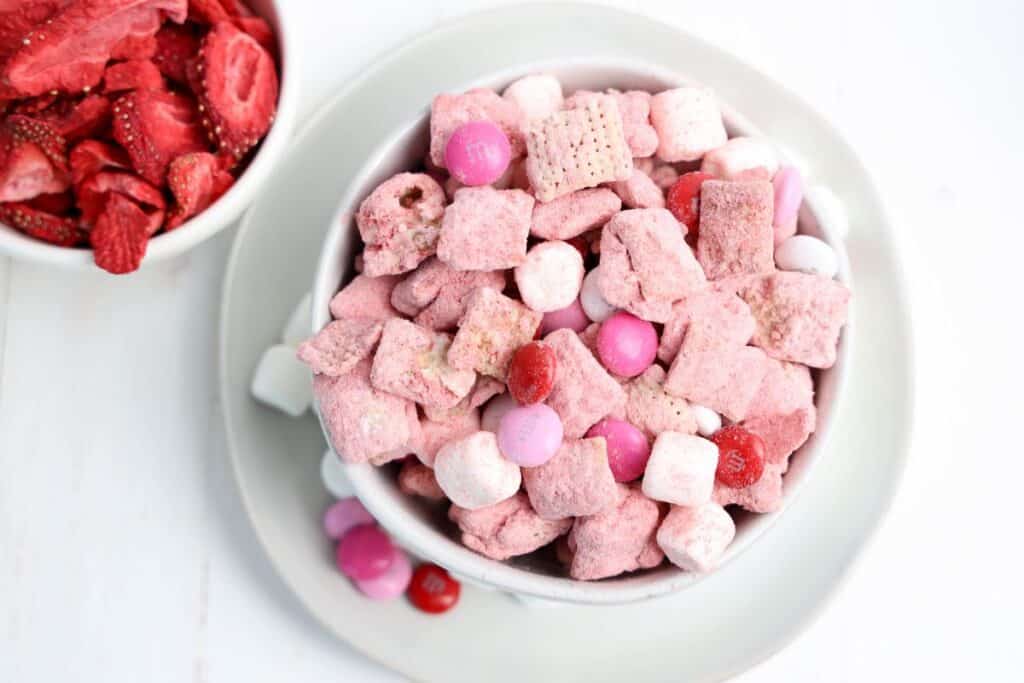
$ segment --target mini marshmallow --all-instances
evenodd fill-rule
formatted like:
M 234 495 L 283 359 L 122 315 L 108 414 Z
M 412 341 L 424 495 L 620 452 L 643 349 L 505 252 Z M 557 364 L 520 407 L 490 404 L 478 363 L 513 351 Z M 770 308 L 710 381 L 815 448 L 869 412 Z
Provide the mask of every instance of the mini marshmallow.
M 602 322 L 613 315 L 619 309 L 608 302 L 602 294 L 599 282 L 600 274 L 600 265 L 589 271 L 584 278 L 581 288 L 580 297 L 580 303 L 585 313 L 590 320 L 596 323 Z
M 400 490 L 407 495 L 415 495 L 431 501 L 440 501 L 446 498 L 445 494 L 438 484 L 434 474 L 430 468 L 418 462 L 411 460 L 403 464 L 398 476 L 397 482 Z
M 296 347 L 308 337 L 312 326 L 311 292 L 307 292 L 293 310 L 288 319 L 282 331 L 282 343 L 289 346 Z
M 429 175 L 421 173 L 399 173 L 381 184 L 362 202 L 356 215 L 356 223 L 366 247 L 363 252 L 365 275 L 373 277 L 410 271 L 435 252 L 439 234 L 442 216 L 445 210 L 445 194 L 443 188 Z
M 449 511 L 449 518 L 459 526 L 462 543 L 479 554 L 499 561 L 533 552 L 568 532 L 574 522 L 571 518 L 559 520 L 544 520 L 533 510 L 525 493 L 521 492 L 494 505 L 471 511 L 453 504 Z
M 514 275 L 516 284 L 523 302 L 533 310 L 544 313 L 562 309 L 570 305 L 578 296 L 584 275 L 584 266 L 582 257 L 576 248 L 563 241 L 547 241 L 534 246 L 527 254 L 525 261 L 516 267 Z
M 512 268 L 522 263 L 526 255 L 534 198 L 520 190 L 497 190 L 486 186 L 459 189 L 456 193 L 453 202 L 445 211 L 437 247 L 438 258 L 457 270 L 491 271 Z
M 504 99 L 516 105 L 526 120 L 543 118 L 560 110 L 563 102 L 563 95 L 561 85 L 557 78 L 549 74 L 531 74 L 513 82 L 501 93 Z
M 767 180 L 745 181 L 706 180 L 701 187 L 699 230 L 697 258 L 709 280 L 717 280 L 735 276 L 765 274 L 774 271 L 773 187 Z
M 522 132 L 522 113 L 516 104 L 504 99 L 492 90 L 480 88 L 461 94 L 440 94 L 435 97 L 431 105 L 430 128 L 430 160 L 436 168 L 445 168 L 444 151 L 450 136 L 462 124 L 472 121 L 489 121 L 497 125 L 508 136 L 513 159 L 522 156 L 524 148 Z
M 542 519 L 555 520 L 596 514 L 615 505 L 617 498 L 616 482 L 608 464 L 606 442 L 603 437 L 584 439 L 567 439 L 552 458 L 539 467 L 523 468 L 523 482 L 531 504 Z
M 778 155 L 773 145 L 765 139 L 741 136 L 730 139 L 723 145 L 707 153 L 704 158 L 700 170 L 722 180 L 771 180 L 779 168 Z
M 711 90 L 700 86 L 687 86 L 658 93 L 650 99 L 650 118 L 659 140 L 657 156 L 665 162 L 694 161 L 700 159 L 708 152 L 726 143 L 727 135 L 717 102 Z
M 805 189 L 804 198 L 810 205 L 826 233 L 838 239 L 843 240 L 848 236 L 850 228 L 849 217 L 844 204 L 840 198 L 827 186 L 819 184 L 809 186 Z
M 666 204 L 665 196 L 662 190 L 649 175 L 638 169 L 635 169 L 628 180 L 611 183 L 610 187 L 621 199 L 624 206 L 633 209 L 658 208 L 665 208 Z
M 405 320 L 395 319 L 388 322 L 384 327 L 378 350 L 374 357 L 371 380 L 375 388 L 424 404 L 445 408 L 453 407 L 472 390 L 476 378 L 473 370 L 461 370 L 450 366 L 446 358 L 451 344 L 451 335 L 434 332 Z
M 735 536 L 735 524 L 729 514 L 719 505 L 712 503 L 706 503 L 698 507 L 673 507 L 662 523 L 657 532 L 657 543 L 671 562 L 685 571 L 700 572 L 708 572 L 715 568 L 724 552 Z
M 251 393 L 259 401 L 294 417 L 302 415 L 312 404 L 313 396 L 309 369 L 295 357 L 295 351 L 291 346 L 277 345 L 266 350 L 261 358 L 253 377 L 251 385 Z
M 652 499 L 684 506 L 698 506 L 711 500 L 719 455 L 718 448 L 714 443 L 701 437 L 666 430 L 657 436 L 644 475 L 642 486 L 643 493 Z
M 521 303 L 486 287 L 475 289 L 466 301 L 466 311 L 448 353 L 448 361 L 452 367 L 464 370 L 475 370 L 480 373 L 504 381 L 513 354 L 519 347 L 533 339 L 542 319 L 542 314 L 531 310 Z
M 646 497 L 635 487 L 617 484 L 617 503 L 597 515 L 577 518 L 569 535 L 566 546 L 560 549 L 568 563 L 570 576 L 577 580 L 594 580 L 614 576 L 626 572 L 656 567 L 665 558 L 654 539 L 661 517 L 658 503 Z
M 345 374 L 359 362 L 371 354 L 379 341 L 384 325 L 380 321 L 364 318 L 350 318 L 330 322 L 315 336 L 298 346 L 296 357 L 307 365 L 315 373 L 324 374 L 336 377 Z
M 322 481 L 325 487 L 332 496 L 338 499 L 342 499 L 355 496 L 355 491 L 345 472 L 343 462 L 329 447 L 325 452 L 321 460 L 320 472 Z
M 807 235 L 795 235 L 783 241 L 775 250 L 775 263 L 780 270 L 800 272 L 817 275 L 828 278 L 833 278 L 837 275 L 839 268 L 838 258 L 832 247 L 820 239 Z
M 555 199 L 547 203 L 537 203 L 534 207 L 532 217 L 531 234 L 536 237 L 551 240 L 557 239 L 567 240 L 604 225 L 622 208 L 622 201 L 613 191 L 606 188 L 591 188 L 577 191 Z
M 453 503 L 469 510 L 475 510 L 496 504 L 516 494 L 522 482 L 520 468 L 503 457 L 499 451 L 495 434 L 485 431 L 481 431 L 448 443 L 440 449 L 434 463 L 434 474 L 440 487 Z
M 702 436 L 707 437 L 711 436 L 722 428 L 722 419 L 720 415 L 714 411 L 704 406 L 697 404 L 690 404 L 692 413 L 696 421 L 698 433 Z

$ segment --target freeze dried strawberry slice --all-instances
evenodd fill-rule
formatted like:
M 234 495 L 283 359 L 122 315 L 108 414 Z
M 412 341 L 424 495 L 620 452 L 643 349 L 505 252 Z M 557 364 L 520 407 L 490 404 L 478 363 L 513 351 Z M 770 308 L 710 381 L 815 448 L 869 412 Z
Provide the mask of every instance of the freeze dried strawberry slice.
M 151 59 L 157 53 L 158 45 L 154 34 L 146 34 L 144 35 L 130 35 L 125 37 L 112 48 L 110 58 L 117 60 L 128 60 Z
M 251 36 L 273 56 L 277 55 L 277 46 L 275 36 L 273 30 L 265 19 L 255 16 L 250 17 L 240 17 L 235 19 L 234 23 L 241 29 Z
M 58 101 L 58 96 L 52 93 L 48 93 L 40 96 L 19 101 L 15 105 L 11 112 L 15 114 L 20 114 L 28 116 L 35 116 L 44 112 Z
M 42 194 L 26 202 L 31 208 L 58 216 L 63 216 L 70 212 L 75 206 L 75 200 L 74 195 L 70 192 L 62 192 L 64 193 Z
M 23 40 L 33 29 L 42 24 L 60 9 L 68 4 L 72 0 L 0 0 L 0 62 L 23 47 Z
M 94 250 L 94 260 L 98 266 L 111 273 L 122 274 L 137 270 L 144 256 L 149 237 L 150 217 L 131 200 L 117 193 L 112 193 L 108 198 L 94 228 L 88 235 Z
M 162 89 L 164 85 L 163 77 L 159 69 L 153 61 L 146 59 L 132 60 L 110 65 L 106 70 L 104 77 L 104 88 L 106 92 L 142 89 Z
M 214 135 L 221 150 L 226 150 L 239 159 L 260 140 L 269 129 L 275 115 L 278 92 L 278 80 L 273 58 L 258 42 L 229 22 L 220 22 L 214 25 L 203 41 L 199 55 L 200 60 L 196 68 L 201 77 L 199 94 L 204 114 L 207 118 L 204 123 Z
M 77 186 L 91 176 L 105 169 L 129 169 L 131 162 L 126 152 L 121 148 L 111 144 L 96 140 L 85 140 L 73 148 L 69 156 L 72 183 Z
M 161 191 L 132 173 L 109 171 L 101 171 L 90 177 L 76 188 L 78 203 L 84 221 L 89 225 L 95 225 L 105 206 L 110 194 L 120 194 L 153 211 L 166 209 L 166 201 Z
M 89 95 L 82 99 L 63 115 L 54 121 L 57 130 L 67 141 L 72 142 L 85 138 L 99 136 L 106 133 L 111 121 L 111 105 L 109 100 L 101 95 Z
M 190 218 L 203 211 L 227 191 L 234 182 L 233 176 L 221 169 L 219 160 L 211 153 L 194 153 L 180 156 L 172 162 L 168 172 L 168 183 L 176 201 L 176 206 L 169 216 L 166 227 L 168 231 L 178 227 Z
M 156 35 L 157 49 L 156 53 L 153 57 L 153 61 L 165 76 L 179 83 L 187 85 L 189 83 L 186 70 L 187 62 L 198 54 L 200 41 L 198 37 L 189 25 L 180 26 L 172 24 L 165 24 Z
M 33 237 L 59 246 L 70 247 L 79 244 L 83 238 L 82 232 L 78 229 L 74 220 L 69 218 L 63 218 L 21 203 L 5 203 L 0 205 L 0 221 L 20 230 Z
M 166 91 L 148 90 L 137 90 L 118 99 L 114 104 L 113 134 L 116 141 L 128 151 L 134 168 L 147 180 L 157 186 L 164 185 L 167 167 L 174 158 L 190 152 L 206 151 L 207 145 L 194 102 L 187 96 Z
M 0 202 L 14 202 L 23 201 L 44 194 L 65 192 L 69 185 L 68 169 L 62 137 L 56 136 L 48 123 L 20 115 L 11 115 L 0 127 Z
M 67 144 L 65 139 L 50 122 L 22 115 L 9 115 L 4 124 L 11 135 L 15 144 L 26 142 L 35 144 L 47 157 L 56 169 L 67 172 L 68 168 L 66 152 Z
M 73 93 L 96 85 L 102 77 L 105 65 L 116 46 L 130 36 L 139 37 L 156 34 L 165 15 L 180 24 L 187 17 L 187 0 L 78 0 L 52 16 L 47 22 L 25 36 L 20 47 L 11 55 L 0 75 L 5 83 L 23 96 L 31 96 L 54 90 Z

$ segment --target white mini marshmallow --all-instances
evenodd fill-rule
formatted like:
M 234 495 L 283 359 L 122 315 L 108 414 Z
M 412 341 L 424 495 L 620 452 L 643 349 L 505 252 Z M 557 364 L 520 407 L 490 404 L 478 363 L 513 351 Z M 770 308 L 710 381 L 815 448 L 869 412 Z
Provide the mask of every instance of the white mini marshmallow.
M 598 265 L 584 277 L 580 293 L 580 303 L 586 315 L 591 321 L 599 323 L 604 321 L 613 315 L 618 309 L 610 304 L 604 297 L 599 286 L 600 268 Z
M 503 393 L 491 399 L 484 408 L 481 418 L 481 429 L 492 432 L 496 434 L 502 417 L 508 412 L 520 404 L 512 397 L 510 393 Z
M 320 471 L 322 481 L 325 487 L 332 496 L 339 499 L 355 496 L 355 491 L 345 472 L 345 467 L 338 455 L 328 448 L 322 457 Z
M 718 179 L 730 180 L 745 179 L 756 179 L 771 180 L 779 168 L 778 154 L 771 143 L 761 138 L 751 137 L 737 137 L 729 140 L 723 145 L 711 151 L 705 156 L 701 166 L 701 171 L 710 174 Z
M 528 252 L 523 263 L 516 267 L 514 273 L 515 281 L 523 302 L 532 310 L 543 313 L 560 310 L 569 306 L 575 301 L 579 294 L 584 275 L 584 266 L 581 254 L 575 247 L 563 241 L 547 241 L 536 245 Z
M 282 343 L 288 346 L 296 347 L 302 342 L 312 336 L 312 326 L 311 293 L 307 292 L 300 301 L 292 312 L 282 332 Z
M 657 156 L 665 162 L 694 161 L 700 159 L 708 152 L 726 143 L 727 135 L 717 101 L 711 89 L 698 86 L 689 86 L 665 91 L 652 96 L 650 103 L 650 120 L 658 135 L 659 141 Z
M 686 571 L 707 572 L 715 568 L 724 552 L 735 536 L 735 524 L 724 508 L 714 503 L 706 503 L 698 507 L 673 507 L 657 531 L 656 542 L 671 562 Z
M 517 105 L 527 120 L 543 118 L 561 109 L 563 102 L 563 96 L 561 84 L 555 77 L 549 74 L 534 74 L 519 79 L 508 86 L 502 94 L 504 99 Z
M 267 350 L 263 355 L 254 374 L 251 386 L 252 395 L 260 401 L 294 417 L 302 415 L 311 405 L 313 400 L 312 377 L 308 367 L 296 358 L 296 350 L 290 346 L 278 345 Z
M 837 255 L 830 245 L 819 239 L 808 235 L 795 235 L 786 239 L 776 248 L 775 255 L 776 266 L 781 270 L 800 272 L 819 275 L 828 278 L 834 278 L 838 272 L 839 265 Z
M 665 431 L 658 435 L 653 446 L 645 471 L 642 484 L 642 492 L 652 499 L 684 506 L 698 506 L 711 500 L 719 455 L 718 448 L 713 442 L 698 436 L 670 431 Z
M 709 437 L 721 429 L 722 425 L 722 420 L 720 415 L 716 412 L 704 406 L 695 404 L 691 404 L 691 412 L 695 418 L 697 425 L 698 431 L 702 436 Z
M 434 463 L 434 473 L 440 487 L 452 502 L 467 509 L 474 510 L 493 505 L 514 495 L 519 491 L 522 481 L 520 467 L 503 457 L 498 447 L 496 434 L 488 431 L 479 431 L 468 436 L 448 443 L 439 450 Z
M 824 185 L 816 184 L 805 188 L 804 195 L 805 200 L 815 212 L 819 220 L 830 234 L 838 239 L 844 240 L 848 236 L 850 227 L 848 215 L 844 204 L 830 188 Z

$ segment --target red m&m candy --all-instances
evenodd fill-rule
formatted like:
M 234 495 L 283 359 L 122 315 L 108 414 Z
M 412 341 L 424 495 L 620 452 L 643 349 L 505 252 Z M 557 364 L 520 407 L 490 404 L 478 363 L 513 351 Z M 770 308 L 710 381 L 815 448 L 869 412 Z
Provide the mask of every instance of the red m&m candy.
M 422 564 L 415 570 L 408 591 L 409 598 L 413 605 L 425 612 L 435 614 L 443 613 L 449 610 L 458 602 L 461 591 L 461 584 L 451 577 L 449 573 L 439 566 L 432 564 Z
M 744 488 L 757 482 L 763 474 L 766 451 L 766 447 L 761 437 L 738 425 L 732 425 L 718 431 L 709 438 L 719 447 L 719 459 L 716 472 L 716 479 L 725 486 L 731 488 Z

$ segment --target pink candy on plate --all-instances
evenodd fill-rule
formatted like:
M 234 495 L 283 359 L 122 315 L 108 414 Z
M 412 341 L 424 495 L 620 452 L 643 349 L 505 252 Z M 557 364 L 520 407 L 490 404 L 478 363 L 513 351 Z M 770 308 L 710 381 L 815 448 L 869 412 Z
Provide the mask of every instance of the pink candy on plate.
M 371 579 L 355 579 L 355 584 L 360 591 L 369 598 L 375 600 L 391 600 L 404 594 L 410 583 L 412 575 L 412 567 L 408 556 L 399 549 L 394 548 L 391 562 L 383 574 Z
M 334 540 L 339 540 L 350 530 L 357 526 L 374 524 L 375 520 L 358 499 L 354 497 L 349 497 L 338 501 L 329 506 L 324 515 L 323 520 L 324 530 L 328 537 Z
M 449 171 L 456 180 L 464 185 L 471 186 L 486 185 L 497 181 L 507 169 L 511 158 L 511 148 L 508 138 L 498 126 L 489 121 L 471 121 L 458 127 L 449 138 L 445 147 L 445 162 Z
M 351 529 L 342 537 L 336 549 L 336 563 L 339 570 L 348 577 L 357 580 L 366 580 L 378 578 L 387 572 L 395 560 L 395 549 L 389 537 L 376 524 L 364 524 Z
M 649 322 L 638 318 L 628 313 L 620 311 L 609 318 L 602 324 L 597 337 L 597 348 L 600 359 L 606 368 L 615 374 L 624 377 L 634 377 L 643 373 L 655 360 L 658 348 L 658 337 L 654 326 Z

